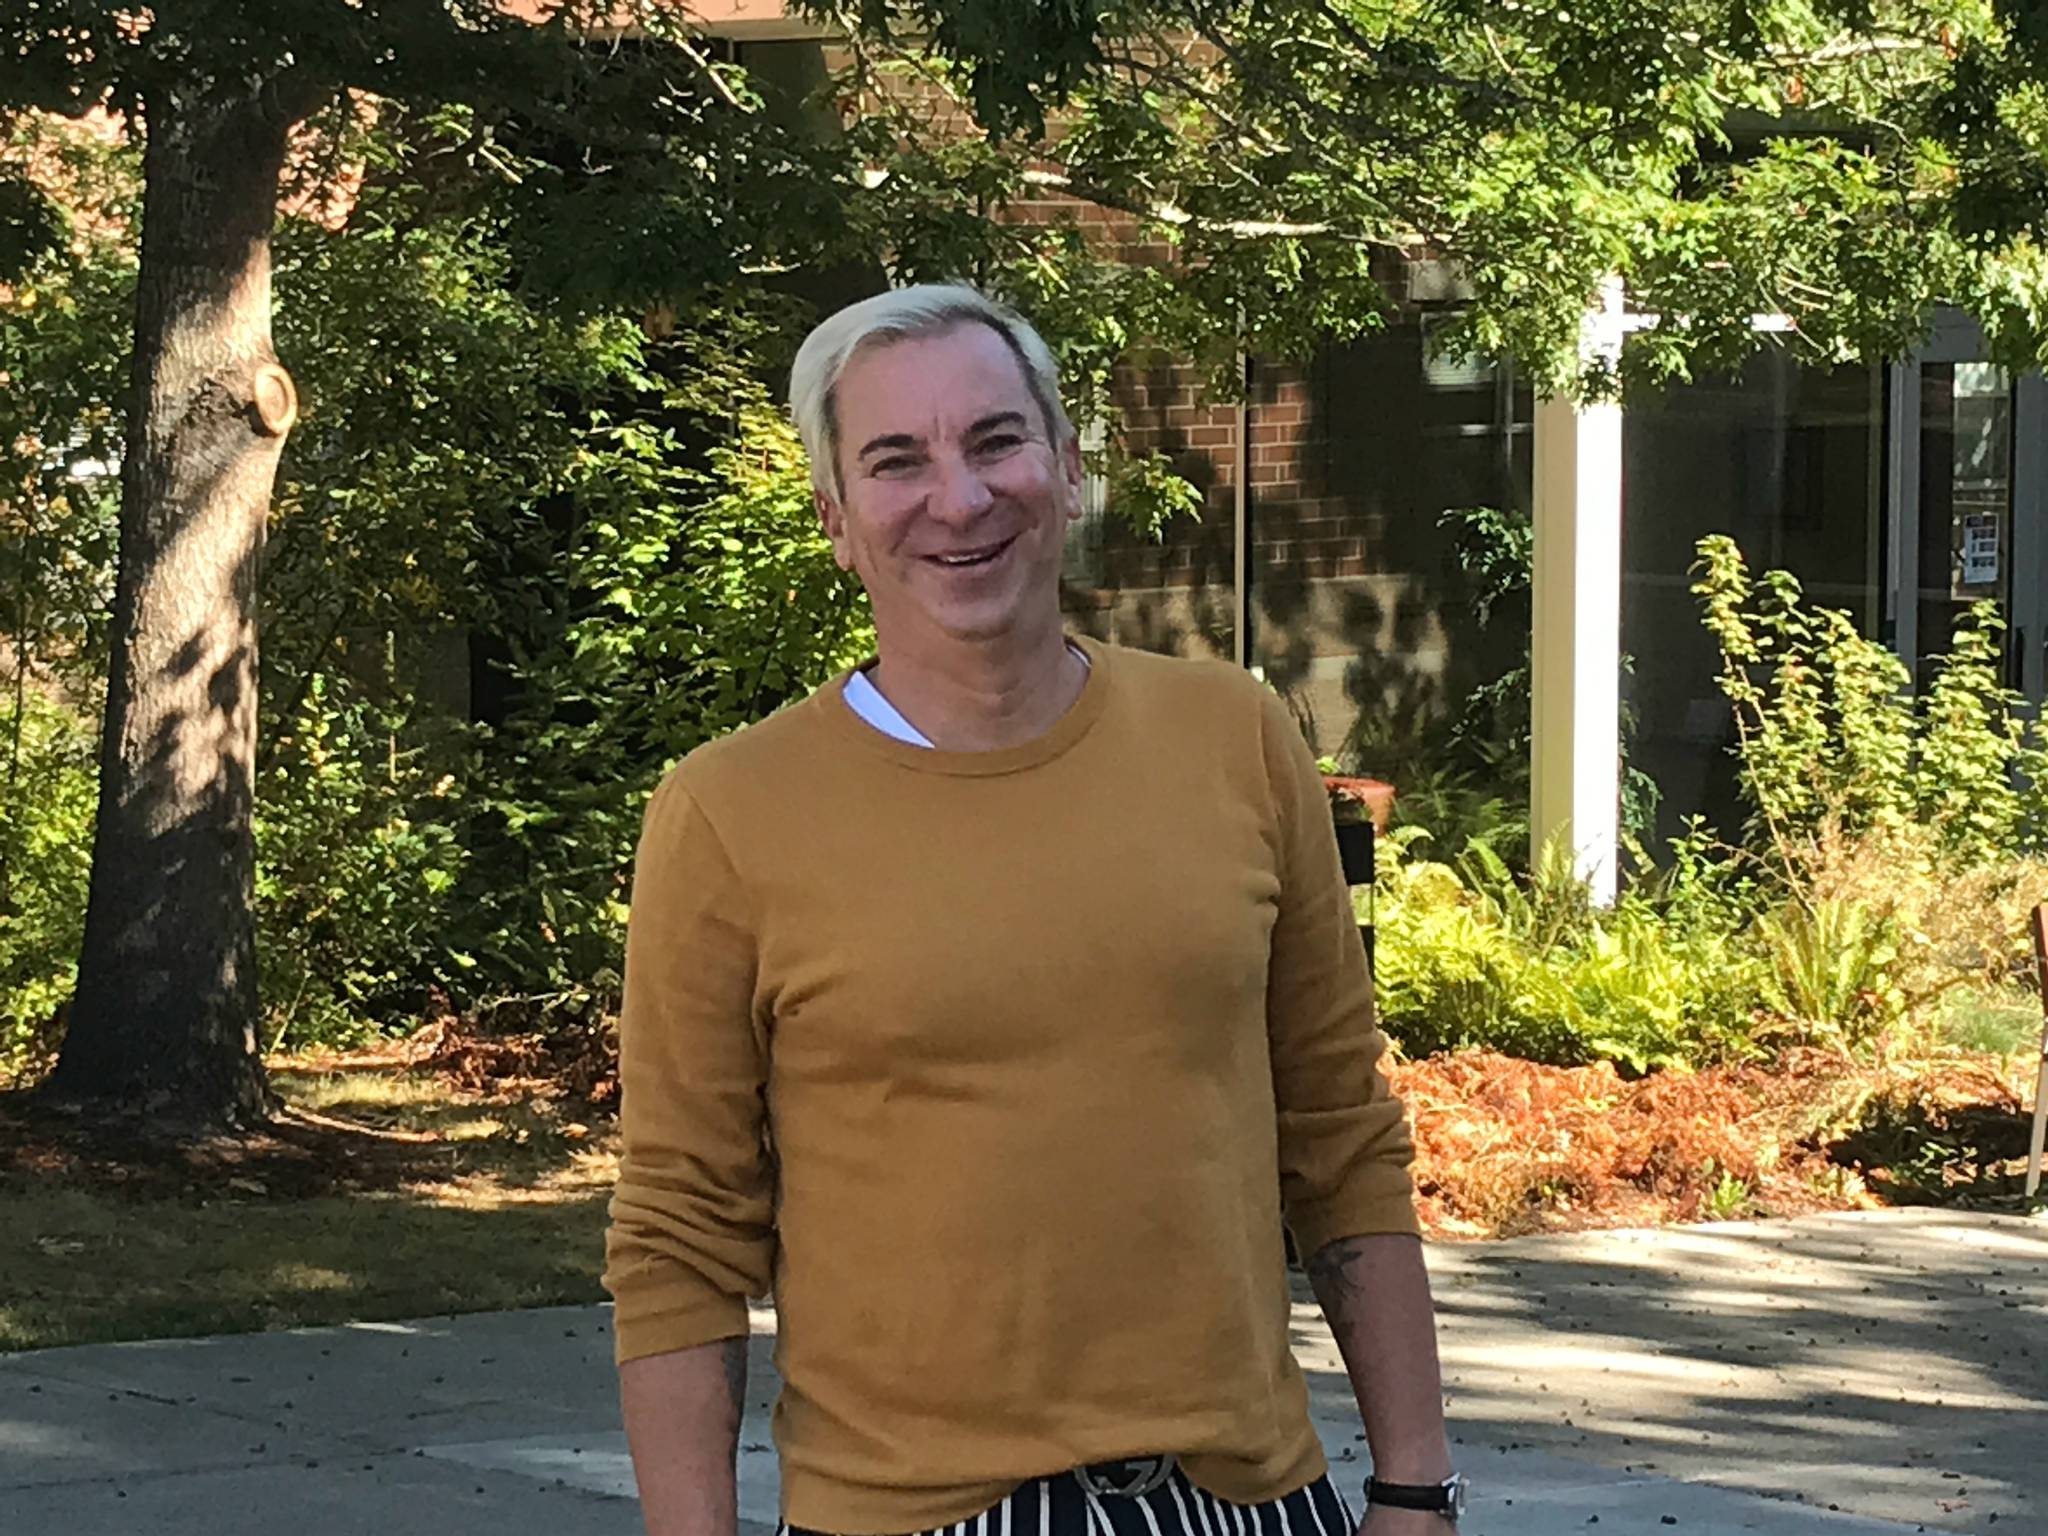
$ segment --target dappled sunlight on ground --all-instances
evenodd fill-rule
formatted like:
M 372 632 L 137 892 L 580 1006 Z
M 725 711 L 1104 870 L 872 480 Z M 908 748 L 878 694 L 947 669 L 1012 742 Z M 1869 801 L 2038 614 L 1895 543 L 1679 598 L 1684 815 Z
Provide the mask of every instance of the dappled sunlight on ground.
M 547 1097 L 458 1086 L 436 1073 L 399 1063 L 361 1071 L 273 1069 L 286 1110 L 262 1132 L 176 1144 L 152 1142 L 139 1122 L 83 1127 L 64 1119 L 0 1115 L 0 1227 L 37 1234 L 33 1243 L 0 1246 L 0 1350 L 106 1338 L 160 1337 L 598 1299 L 605 1209 L 615 1169 L 608 1119 Z
M 269 1277 L 269 1287 L 275 1291 L 300 1293 L 351 1289 L 353 1284 L 349 1275 L 338 1270 L 311 1265 L 297 1261 L 285 1261 L 274 1266 Z
M 1431 1250 L 1449 1398 L 1458 1428 L 1489 1443 L 1534 1447 L 1623 1469 L 1721 1483 L 1793 1499 L 1824 1478 L 1845 1510 L 1950 1530 L 2047 1529 L 2048 1473 L 2036 1450 L 2048 1432 L 2048 1225 L 2036 1218 L 1976 1216 L 1963 1220 L 1932 1210 L 1812 1217 L 1793 1223 L 1580 1233 Z M 1305 1292 L 1295 1322 L 1320 1393 L 1343 1389 Z

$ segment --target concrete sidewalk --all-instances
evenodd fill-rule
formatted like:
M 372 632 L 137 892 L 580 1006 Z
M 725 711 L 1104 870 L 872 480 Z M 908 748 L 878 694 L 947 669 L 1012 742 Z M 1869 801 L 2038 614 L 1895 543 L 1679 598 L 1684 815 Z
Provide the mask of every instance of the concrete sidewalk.
M 2048 1534 L 2048 1222 L 1903 1210 L 1786 1222 L 1595 1234 L 1432 1248 L 1453 1419 L 1463 1465 L 1480 1485 L 1467 1536 L 1549 1536 L 1674 1531 L 1683 1536 L 1869 1536 L 1913 1530 Z M 0 1536 L 332 1536 L 357 1532 L 389 1536 L 635 1536 L 639 1529 L 615 1401 L 606 1308 L 581 1307 L 190 1341 L 87 1347 L 0 1357 Z M 1347 1489 L 1363 1476 L 1361 1439 L 1330 1339 L 1304 1294 L 1295 1329 L 1325 1442 Z M 774 1521 L 776 1475 L 766 1429 L 772 1313 L 756 1315 L 755 1372 L 742 1458 L 742 1517 L 763 1527 Z

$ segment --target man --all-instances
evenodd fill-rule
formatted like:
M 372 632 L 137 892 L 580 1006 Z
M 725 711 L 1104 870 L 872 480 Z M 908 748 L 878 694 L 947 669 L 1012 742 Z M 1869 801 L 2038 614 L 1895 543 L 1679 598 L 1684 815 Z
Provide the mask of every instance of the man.
M 1409 1129 L 1376 1064 L 1383 1049 L 1322 786 L 1308 749 L 1277 700 L 1237 668 L 1129 652 L 1064 634 L 1057 593 L 1064 529 L 1080 512 L 1082 465 L 1046 344 L 1019 318 L 963 286 L 884 293 L 829 318 L 800 349 L 791 386 L 826 535 L 871 596 L 880 658 L 767 721 L 691 754 L 655 792 L 639 851 L 621 1028 L 624 1149 L 608 1252 L 624 1410 L 650 1536 L 732 1536 L 749 1296 L 774 1292 L 782 1393 L 774 1416 L 787 1528 L 836 1536 L 1094 1536 L 1351 1536 L 1344 1500 L 1328 1478 L 1291 1348 L 1281 1223 L 1291 1226 L 1347 1363 L 1375 1459 L 1364 1536 L 1450 1536 L 1461 1488 L 1447 1455 L 1431 1304 L 1413 1215 Z

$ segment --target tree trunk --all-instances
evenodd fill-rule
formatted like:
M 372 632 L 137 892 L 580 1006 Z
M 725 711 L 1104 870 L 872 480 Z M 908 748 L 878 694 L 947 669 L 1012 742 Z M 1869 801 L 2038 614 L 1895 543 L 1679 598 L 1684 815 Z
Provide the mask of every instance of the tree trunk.
M 231 99 L 161 96 L 148 102 L 144 210 L 109 688 L 101 749 L 100 797 L 79 981 L 51 1091 L 61 1097 L 113 1101 L 147 1110 L 163 1124 L 192 1127 L 262 1121 L 274 1105 L 259 1058 L 254 919 L 253 769 L 257 710 L 257 588 L 269 501 L 296 397 L 271 343 L 270 242 L 288 133 L 301 114 L 271 84 Z

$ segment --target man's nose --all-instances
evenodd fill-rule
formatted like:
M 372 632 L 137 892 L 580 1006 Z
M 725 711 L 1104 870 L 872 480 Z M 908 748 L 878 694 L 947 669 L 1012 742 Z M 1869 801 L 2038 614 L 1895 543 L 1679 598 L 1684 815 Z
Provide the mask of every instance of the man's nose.
M 964 524 L 975 520 L 993 505 L 994 497 L 984 478 L 973 464 L 963 456 L 945 456 L 938 462 L 939 480 L 931 505 L 932 512 L 945 521 Z

